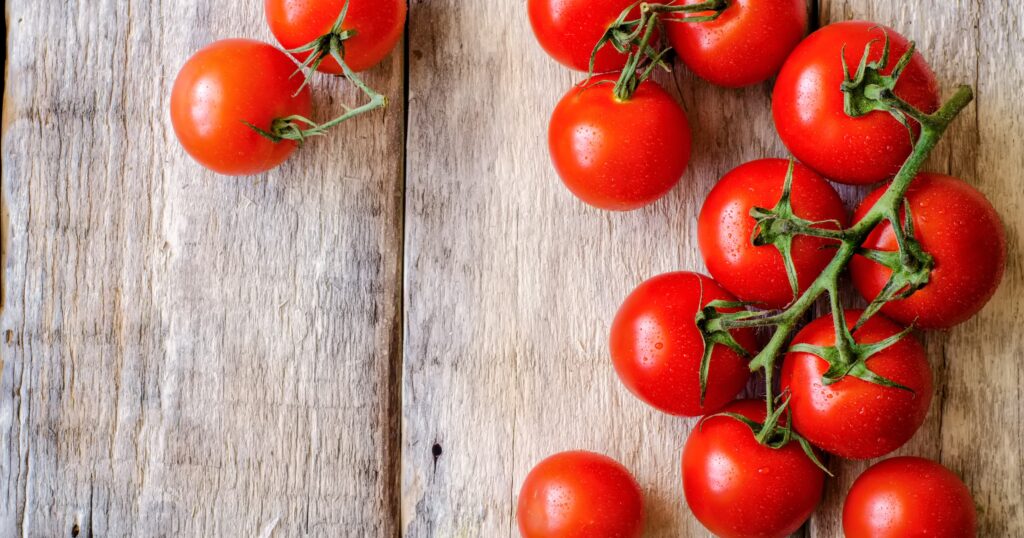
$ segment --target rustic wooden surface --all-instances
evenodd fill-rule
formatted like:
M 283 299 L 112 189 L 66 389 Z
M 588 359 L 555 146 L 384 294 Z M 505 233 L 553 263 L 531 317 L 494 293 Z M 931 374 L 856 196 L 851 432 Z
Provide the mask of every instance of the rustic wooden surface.
M 748 159 L 786 155 L 770 123 L 770 83 L 738 92 L 712 88 L 682 71 L 661 80 L 685 105 L 695 134 L 694 159 L 680 187 L 649 208 L 626 214 L 600 212 L 580 204 L 560 185 L 546 158 L 546 122 L 560 95 L 581 77 L 550 61 L 533 41 L 522 0 L 418 0 L 411 2 L 407 62 L 401 46 L 369 79 L 391 97 L 392 107 L 309 145 L 281 169 L 257 178 L 227 179 L 202 171 L 178 148 L 165 113 L 169 90 L 178 67 L 193 50 L 219 37 L 246 36 L 269 39 L 258 2 L 13 0 L 7 3 L 8 48 L 3 113 L 3 289 L 0 349 L 0 535 L 37 536 L 515 536 L 514 505 L 519 484 L 534 463 L 556 451 L 581 447 L 609 454 L 633 469 L 649 496 L 649 537 L 707 536 L 684 506 L 678 469 L 680 449 L 693 422 L 662 416 L 633 398 L 617 381 L 607 355 L 607 328 L 620 301 L 639 282 L 663 271 L 704 268 L 696 247 L 694 218 L 705 195 L 719 175 Z M 986 193 L 1006 220 L 1011 255 L 1003 287 L 981 316 L 950 332 L 926 336 L 939 384 L 927 425 L 902 452 L 937 458 L 964 477 L 981 509 L 981 536 L 1024 536 L 1024 431 L 1021 400 L 1024 267 L 1019 251 L 1024 227 L 1024 107 L 1018 98 L 1024 83 L 1024 7 L 999 1 L 821 1 L 815 10 L 821 23 L 860 17 L 884 23 L 917 40 L 947 90 L 960 81 L 974 85 L 978 95 L 932 158 L 930 169 L 959 175 Z M 832 463 L 838 474 L 805 536 L 839 537 L 842 496 L 866 463 Z M 344 84 L 319 80 L 317 112 L 327 117 L 356 96 Z

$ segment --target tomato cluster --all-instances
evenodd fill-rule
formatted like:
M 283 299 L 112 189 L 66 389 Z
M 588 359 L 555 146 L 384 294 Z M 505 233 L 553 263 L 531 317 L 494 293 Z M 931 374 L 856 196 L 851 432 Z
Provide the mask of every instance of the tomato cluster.
M 322 134 L 335 125 L 355 116 L 384 106 L 386 100 L 363 83 L 356 73 L 374 67 L 393 49 L 403 32 L 407 8 L 405 0 L 265 0 L 265 14 L 271 30 L 287 52 L 263 42 L 244 39 L 227 39 L 215 42 L 194 54 L 181 69 L 172 89 L 170 104 L 172 125 L 182 146 L 199 163 L 210 170 L 227 175 L 248 175 L 261 173 L 279 166 L 308 138 Z M 306 68 L 346 77 L 371 98 L 368 103 L 328 122 L 317 124 L 311 120 L 311 96 L 303 72 Z
M 725 88 L 760 83 L 777 74 L 772 105 L 777 132 L 795 159 L 763 159 L 743 164 L 724 175 L 709 193 L 698 217 L 699 248 L 711 277 L 689 272 L 662 273 L 640 284 L 623 302 L 611 325 L 609 345 L 614 368 L 624 386 L 646 404 L 669 415 L 703 417 L 682 450 L 682 482 L 687 503 L 698 521 L 721 537 L 784 537 L 802 527 L 820 501 L 826 478 L 824 455 L 861 460 L 886 456 L 906 444 L 923 424 L 930 406 L 934 380 L 925 349 L 910 328 L 947 329 L 974 316 L 996 292 L 1006 263 L 1006 239 L 998 213 L 981 193 L 957 178 L 919 171 L 922 163 L 957 113 L 972 99 L 968 87 L 941 104 L 935 75 L 912 43 L 890 28 L 858 20 L 824 26 L 804 39 L 807 17 L 804 1 L 690 0 L 660 4 L 608 0 L 528 0 L 529 16 L 540 44 L 556 61 L 591 74 L 557 104 L 548 133 L 553 166 L 571 192 L 588 204 L 610 210 L 630 210 L 658 200 L 680 180 L 688 161 L 691 135 L 683 109 L 648 76 L 663 63 L 665 44 L 696 75 Z M 638 536 L 642 529 L 643 505 L 634 480 L 619 463 L 588 453 L 570 452 L 551 457 L 530 473 L 519 497 L 519 525 L 523 536 Z M 957 476 L 937 463 L 915 458 L 894 458 L 873 466 L 856 481 L 847 498 L 842 521 L 849 537 L 974 536 L 976 515 L 969 491 Z M 831 182 L 864 185 L 887 181 L 865 197 L 851 217 Z M 846 270 L 868 306 L 857 310 L 843 308 L 839 285 Z M 764 400 L 736 400 L 754 371 L 764 374 Z M 831 312 L 797 328 L 820 296 L 828 296 Z M 770 339 L 758 339 L 755 328 L 774 328 Z

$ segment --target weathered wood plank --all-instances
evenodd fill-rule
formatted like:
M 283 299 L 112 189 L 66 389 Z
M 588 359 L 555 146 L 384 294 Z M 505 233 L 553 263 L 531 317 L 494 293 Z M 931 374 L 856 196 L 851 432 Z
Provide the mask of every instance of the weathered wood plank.
M 576 447 L 602 452 L 617 458 L 634 471 L 648 496 L 650 536 L 706 536 L 685 507 L 679 473 L 681 446 L 694 422 L 665 416 L 640 403 L 617 381 L 607 352 L 607 329 L 618 306 L 635 284 L 664 271 L 704 268 L 697 251 L 695 217 L 708 190 L 721 174 L 744 161 L 765 156 L 786 156 L 771 124 L 768 84 L 737 92 L 710 87 L 683 73 L 666 87 L 682 97 L 695 133 L 694 158 L 686 177 L 665 199 L 644 210 L 624 214 L 603 212 L 583 206 L 561 185 L 550 164 L 546 144 L 547 121 L 557 100 L 581 76 L 554 64 L 535 43 L 521 2 L 486 2 L 479 0 L 445 0 L 414 3 L 410 33 L 410 91 L 407 192 L 406 325 L 403 415 L 403 530 L 407 536 L 518 536 L 513 518 L 520 482 L 535 463 L 551 453 Z
M 393 535 L 397 533 L 397 366 L 400 350 L 400 266 L 402 222 L 403 55 L 398 51 L 368 78 L 393 99 L 391 109 L 356 121 L 329 138 L 315 140 L 283 168 L 261 177 L 237 179 L 214 176 L 190 161 L 176 143 L 165 111 L 175 72 L 191 52 L 214 39 L 243 36 L 271 39 L 258 2 L 46 1 L 6 2 L 9 50 L 3 113 L 3 200 L 6 213 L 0 414 L 0 533 L 5 536 L 208 536 Z M 342 83 L 316 81 L 317 114 L 332 116 L 357 95 Z

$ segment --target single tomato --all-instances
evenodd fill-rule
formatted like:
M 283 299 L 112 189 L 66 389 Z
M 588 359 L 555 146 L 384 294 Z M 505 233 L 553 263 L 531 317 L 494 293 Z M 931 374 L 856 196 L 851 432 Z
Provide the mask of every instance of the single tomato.
M 673 21 L 682 17 L 678 14 L 670 14 L 663 18 L 670 43 L 684 64 L 698 76 L 716 85 L 734 88 L 747 86 L 765 81 L 777 73 L 792 50 L 800 43 L 807 31 L 808 19 L 806 0 L 780 0 L 768 2 L 757 0 L 732 0 L 714 21 L 693 23 Z M 679 5 L 694 5 L 706 0 L 685 0 Z M 710 15 L 697 12 L 688 16 Z
M 600 454 L 583 451 L 571 451 L 553 455 L 537 464 L 526 477 L 518 498 L 517 519 L 521 535 L 525 538 L 640 538 L 644 524 L 643 495 L 639 485 L 628 470 L 615 460 Z
M 813 33 L 800 43 L 785 62 L 775 83 L 773 97 L 773 115 L 779 135 L 794 156 L 829 179 L 847 184 L 870 184 L 893 177 L 913 150 L 909 130 L 887 112 L 877 110 L 858 117 L 851 117 L 844 111 L 844 93 L 840 88 L 845 79 L 841 59 L 845 58 L 851 72 L 855 72 L 866 46 L 871 42 L 869 61 L 877 61 L 882 57 L 885 35 L 889 37 L 891 50 L 888 63 L 881 73 L 888 76 L 908 47 L 910 42 L 890 28 L 864 21 L 850 21 L 831 24 Z M 933 113 L 940 106 L 938 86 L 934 74 L 921 55 L 915 52 L 894 89 L 896 95 L 925 113 Z M 911 122 L 915 134 L 920 132 L 919 126 Z
M 405 0 L 265 0 L 265 12 L 270 29 L 283 47 L 293 49 L 306 45 L 331 32 L 347 1 L 348 11 L 341 27 L 342 31 L 354 29 L 355 34 L 343 41 L 342 57 L 351 69 L 357 72 L 366 70 L 376 65 L 388 55 L 402 36 L 406 19 L 407 5 Z M 331 74 L 342 74 L 342 69 L 334 59 L 328 57 L 319 65 L 319 70 Z M 311 52 L 297 54 L 299 60 L 305 60 Z
M 939 174 L 922 173 L 914 180 L 906 194 L 914 225 L 914 236 L 934 261 L 928 283 L 908 298 L 885 303 L 881 311 L 893 320 L 927 329 L 946 329 L 965 321 L 981 310 L 998 289 L 1006 264 L 1006 238 L 1003 225 L 997 212 L 983 194 L 959 179 Z M 861 256 L 855 256 L 849 264 L 854 284 L 863 297 L 868 300 L 875 298 L 889 279 L 892 271 L 887 267 Z M 884 221 L 868 236 L 863 248 L 884 251 L 898 251 L 896 238 L 890 223 Z M 856 210 L 854 221 L 860 220 L 883 194 L 886 187 L 881 187 L 867 196 Z
M 912 390 L 884 386 L 849 375 L 831 384 L 824 384 L 823 377 L 830 367 L 827 361 L 812 353 L 791 351 L 786 355 L 781 374 L 781 387 L 789 391 L 793 425 L 807 440 L 825 451 L 848 459 L 868 459 L 885 455 L 904 445 L 920 428 L 927 414 L 933 393 L 932 374 L 924 347 L 913 335 L 907 334 L 891 346 L 868 357 L 864 363 L 871 372 Z M 792 343 L 824 347 L 835 346 L 836 338 L 832 315 L 815 319 L 797 334 Z M 904 328 L 876 314 L 852 334 L 857 344 L 873 344 L 899 334 Z M 846 325 L 852 328 L 860 317 L 861 311 L 846 311 Z
M 300 89 L 301 77 L 292 77 L 297 65 L 282 51 L 264 42 L 242 39 L 228 39 L 213 43 L 192 56 L 181 69 L 173 86 L 170 103 L 172 123 L 177 137 L 184 148 L 197 162 L 218 173 L 229 175 L 246 175 L 264 172 L 283 163 L 298 146 L 290 140 L 272 141 L 247 126 L 246 122 L 270 132 L 274 120 L 294 115 L 309 117 L 311 113 L 311 101 L 308 89 Z
M 686 115 L 672 97 L 653 81 L 644 81 L 629 99 L 621 100 L 614 95 L 613 88 L 617 76 L 605 75 L 594 78 L 571 89 L 556 106 L 549 125 L 549 147 L 554 166 L 566 186 L 583 201 L 598 208 L 613 210 L 630 210 L 649 204 L 662 197 L 678 182 L 685 171 L 690 157 L 691 135 Z
M 704 351 L 704 342 L 696 323 L 696 314 L 714 300 L 735 301 L 733 297 L 710 278 L 695 273 L 675 272 L 656 276 L 640 284 L 623 302 L 611 326 L 610 349 L 615 368 L 624 385 L 644 402 L 666 413 L 685 416 L 696 416 L 716 411 L 732 400 L 745 385 L 750 375 L 745 358 L 723 345 L 716 345 L 711 356 L 705 398 L 702 406 L 700 396 L 700 367 Z M 755 336 L 751 329 L 730 331 L 737 343 L 753 355 L 756 349 Z
M 706 198 L 698 219 L 699 246 L 706 265 L 713 278 L 741 300 L 754 303 L 765 308 L 782 308 L 795 299 L 780 250 L 773 244 L 755 246 L 751 240 L 758 222 L 749 214 L 753 208 L 773 209 L 779 203 L 790 163 L 782 159 L 764 159 L 743 164 L 722 177 Z M 840 197 L 827 181 L 805 166 L 794 164 L 790 198 L 791 208 L 796 217 L 819 224 L 814 227 L 837 230 L 848 226 L 847 213 Z M 806 290 L 833 258 L 837 250 L 828 247 L 839 243 L 835 240 L 797 234 L 792 240 L 791 252 L 800 292 Z
M 588 71 L 591 57 L 595 47 L 609 26 L 627 9 L 635 5 L 635 0 L 527 0 L 527 8 L 530 21 L 535 35 L 542 48 L 553 58 L 567 67 L 582 71 Z M 618 70 L 625 65 L 626 55 L 618 52 L 610 45 L 606 45 L 597 54 L 594 67 L 596 73 Z M 639 19 L 640 11 L 638 5 L 631 14 L 631 19 Z
M 695 517 L 711 532 L 723 538 L 784 538 L 795 532 L 810 516 L 822 497 L 825 475 L 794 441 L 777 450 L 758 443 L 749 427 L 735 418 L 719 415 L 705 417 L 691 432 L 682 454 L 682 473 L 685 498 Z M 765 402 L 753 400 L 742 400 L 729 405 L 722 412 L 736 413 L 758 422 L 765 420 Z
M 974 538 L 976 534 L 976 510 L 970 492 L 957 475 L 940 464 L 926 459 L 914 457 L 897 457 L 877 463 L 859 476 L 853 484 L 845 501 L 843 512 L 843 528 L 846 538 L 903 538 L 911 536 L 926 536 L 932 538 Z

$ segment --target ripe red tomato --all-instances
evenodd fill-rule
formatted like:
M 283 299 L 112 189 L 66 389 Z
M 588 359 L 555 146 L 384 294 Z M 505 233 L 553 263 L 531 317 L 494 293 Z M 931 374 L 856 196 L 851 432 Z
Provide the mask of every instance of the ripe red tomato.
M 844 505 L 843 516 L 843 527 L 846 538 L 902 538 L 910 536 L 927 536 L 933 538 L 974 538 L 976 534 L 976 511 L 970 492 L 957 475 L 938 463 L 918 457 L 899 457 L 886 460 L 873 466 L 858 477 L 851 488 Z
M 527 5 L 530 21 L 535 35 L 543 49 L 553 58 L 567 67 L 582 71 L 588 71 L 592 52 L 610 24 L 614 22 L 622 12 L 634 4 L 634 0 L 528 0 Z M 624 66 L 626 56 L 609 45 L 600 50 L 595 59 L 595 73 L 619 70 Z M 638 7 L 631 13 L 633 20 L 639 18 L 640 11 Z
M 824 483 L 824 472 L 814 464 L 797 443 L 792 442 L 780 449 L 773 449 L 758 443 L 747 425 L 733 418 L 719 415 L 706 418 L 692 430 L 684 448 L 682 459 L 683 486 L 687 502 L 697 519 L 714 534 L 723 538 L 783 538 L 793 533 L 808 519 L 821 499 Z M 723 412 L 737 413 L 760 423 L 765 419 L 765 407 L 762 401 L 741 400 L 725 408 Z
M 302 81 L 300 77 L 292 77 L 296 67 L 293 61 L 281 50 L 262 42 L 242 39 L 229 39 L 216 42 L 199 51 L 188 60 L 179 73 L 172 90 L 170 106 L 172 123 L 176 134 L 184 149 L 200 164 L 218 173 L 229 175 L 244 175 L 260 173 L 272 169 L 286 160 L 298 145 L 294 142 L 286 140 L 275 142 L 265 138 L 243 123 L 248 122 L 269 132 L 273 120 L 294 115 L 310 116 L 311 102 L 308 89 L 299 90 Z
M 850 376 L 826 386 L 821 379 L 829 368 L 827 361 L 813 354 L 804 352 L 789 352 L 786 356 L 781 375 L 781 386 L 790 392 L 790 405 L 794 427 L 811 443 L 833 454 L 852 459 L 869 459 L 888 454 L 905 444 L 919 429 L 927 414 L 933 393 L 932 376 L 925 349 L 915 337 L 908 334 L 891 346 L 866 359 L 866 366 L 876 374 L 912 390 L 883 386 Z M 832 315 L 816 319 L 797 334 L 792 343 L 828 347 L 833 346 L 836 340 Z M 853 334 L 855 341 L 862 344 L 877 343 L 901 332 L 904 328 L 876 314 Z M 860 317 L 861 311 L 847 311 L 846 316 L 847 326 L 852 328 Z
M 637 538 L 641 536 L 644 524 L 643 494 L 640 487 L 627 469 L 616 461 L 603 455 L 584 451 L 571 451 L 553 455 L 539 463 L 526 477 L 518 498 L 517 519 L 521 535 L 525 538 L 590 538 L 594 537 Z
M 997 212 L 983 194 L 959 179 L 942 175 L 925 173 L 919 175 L 910 186 L 906 198 L 911 208 L 916 238 L 926 252 L 935 259 L 928 284 L 908 298 L 887 303 L 881 311 L 889 317 L 902 323 L 928 329 L 945 329 L 961 323 L 976 314 L 995 293 L 1002 278 L 1006 262 L 1006 239 L 1003 225 Z M 890 277 L 891 271 L 886 267 L 860 256 L 855 256 L 849 263 L 854 284 L 865 299 L 875 298 Z M 862 246 L 866 248 L 884 251 L 898 251 L 891 224 L 885 222 L 877 227 Z M 856 210 L 855 221 L 861 219 L 884 192 L 884 186 L 869 194 Z
M 848 184 L 871 184 L 893 176 L 912 152 L 912 143 L 908 130 L 887 112 L 877 110 L 853 119 L 844 112 L 844 94 L 840 89 L 844 77 L 840 56 L 845 45 L 845 58 L 852 74 L 856 70 L 868 42 L 874 39 L 869 60 L 876 61 L 881 57 L 885 33 L 889 36 L 891 47 L 889 62 L 882 73 L 888 75 L 909 46 L 905 38 L 889 28 L 869 22 L 850 21 L 831 24 L 811 34 L 792 53 L 783 66 L 776 81 L 773 96 L 773 115 L 779 135 L 794 156 L 829 179 Z M 940 105 L 938 87 L 934 74 L 919 53 L 915 53 L 895 87 L 895 94 L 925 113 L 934 112 Z M 911 122 L 916 133 L 920 128 Z
M 598 208 L 613 210 L 630 210 L 649 204 L 665 195 L 679 180 L 685 171 L 690 155 L 691 134 L 685 113 L 672 97 L 653 81 L 644 81 L 629 100 L 619 100 L 613 93 L 614 76 L 600 76 L 572 88 L 555 107 L 549 127 L 549 148 L 555 168 L 568 188 L 583 201 Z
M 407 8 L 406 0 L 347 0 L 350 5 L 342 26 L 342 30 L 356 30 L 356 35 L 344 41 L 343 58 L 352 70 L 357 72 L 366 70 L 376 65 L 389 54 L 403 34 Z M 306 45 L 331 31 L 345 4 L 345 0 L 265 0 L 265 12 L 270 29 L 283 47 L 293 49 Z M 342 70 L 334 59 L 326 58 L 319 67 L 320 71 L 333 74 L 341 74 Z M 301 60 L 305 60 L 309 52 L 296 55 Z
M 616 371 L 627 388 L 643 401 L 664 412 L 675 415 L 696 416 L 715 411 L 731 401 L 745 385 L 750 375 L 745 359 L 737 352 L 718 344 L 712 352 L 704 406 L 700 404 L 700 367 L 704 350 L 704 343 L 695 321 L 698 310 L 715 300 L 735 301 L 733 297 L 707 276 L 686 272 L 675 272 L 660 275 L 643 282 L 628 296 L 618 311 L 611 328 L 610 349 Z M 754 333 L 748 329 L 731 331 L 733 339 L 751 354 L 757 349 Z
M 686 66 L 698 76 L 720 86 L 736 88 L 763 82 L 777 73 L 789 54 L 799 43 L 807 31 L 808 19 L 806 0 L 784 0 L 768 2 L 753 0 L 733 0 L 714 21 L 697 23 L 672 22 L 670 18 L 680 18 L 672 14 L 665 22 L 670 43 Z M 685 0 L 679 5 L 693 5 L 705 0 Z M 691 16 L 702 15 L 694 12 Z
M 782 308 L 794 299 L 782 256 L 774 245 L 755 246 L 751 239 L 757 223 L 749 211 L 755 207 L 773 209 L 781 198 L 789 162 L 782 159 L 763 159 L 741 165 L 724 176 L 708 195 L 698 219 L 698 235 L 701 252 L 710 273 L 719 283 L 743 301 L 754 302 L 766 308 Z M 806 167 L 795 164 L 791 192 L 791 205 L 796 216 L 812 222 L 835 220 L 835 224 L 823 224 L 817 227 L 836 229 L 847 226 L 848 218 L 842 200 L 828 182 Z M 799 235 L 792 240 L 792 256 L 801 293 L 808 287 L 834 257 L 835 249 L 826 248 L 830 244 L 838 244 L 835 240 Z

